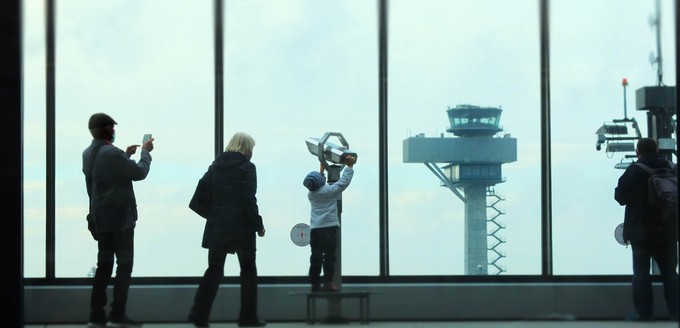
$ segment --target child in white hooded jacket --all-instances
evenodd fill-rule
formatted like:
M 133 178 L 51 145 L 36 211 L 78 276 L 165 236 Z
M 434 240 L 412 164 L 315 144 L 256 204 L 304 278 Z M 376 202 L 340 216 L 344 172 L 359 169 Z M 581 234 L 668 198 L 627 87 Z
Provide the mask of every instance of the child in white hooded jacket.
M 345 160 L 346 165 L 339 180 L 332 184 L 327 184 L 324 174 L 326 164 L 322 163 L 319 172 L 314 171 L 309 173 L 303 181 L 303 185 L 309 190 L 308 197 L 311 206 L 310 221 L 311 234 L 310 239 L 311 250 L 309 274 L 312 292 L 325 291 L 338 291 L 332 281 L 335 270 L 337 239 L 337 232 L 340 225 L 337 206 L 340 195 L 350 184 L 354 173 L 353 166 L 357 159 L 349 155 Z M 323 286 L 320 276 L 323 267 Z

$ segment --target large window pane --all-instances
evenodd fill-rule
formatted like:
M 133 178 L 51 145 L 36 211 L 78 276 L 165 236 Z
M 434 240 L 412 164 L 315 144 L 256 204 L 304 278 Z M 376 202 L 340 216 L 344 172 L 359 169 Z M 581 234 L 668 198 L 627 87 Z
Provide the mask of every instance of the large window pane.
M 24 200 L 24 248 L 24 277 L 45 277 L 45 249 L 46 202 L 45 121 L 45 14 L 44 2 L 34 1 L 29 1 L 23 3 L 23 105 L 24 134 L 23 139 L 23 164 L 24 180 L 23 184 Z
M 310 206 L 302 182 L 307 173 L 319 169 L 318 159 L 307 151 L 305 140 L 310 137 L 321 137 L 327 132 L 339 132 L 345 137 L 351 149 L 359 153 L 353 181 L 342 197 L 342 275 L 374 275 L 378 273 L 378 154 L 377 5 L 375 1 L 262 0 L 257 1 L 230 1 L 226 3 L 225 71 L 225 146 L 232 134 L 241 130 L 252 135 L 257 142 L 252 159 L 258 170 L 258 202 L 267 232 L 265 238 L 258 238 L 258 271 L 260 275 L 306 276 L 309 268 L 310 247 L 298 247 L 291 241 L 290 232 L 297 223 L 309 223 Z M 238 261 L 227 261 L 227 274 L 238 275 Z M 334 136 L 330 141 L 340 144 Z
M 134 183 L 139 213 L 135 235 L 135 276 L 199 276 L 206 269 L 200 246 L 204 221 L 188 209 L 187 205 L 197 181 L 213 157 L 214 137 L 212 11 L 212 2 L 183 2 L 121 0 L 101 2 L 81 1 L 59 1 L 57 9 L 56 187 L 56 273 L 58 277 L 85 277 L 96 263 L 96 245 L 86 228 L 87 197 L 82 169 L 82 151 L 89 145 L 91 138 L 87 126 L 88 117 L 95 112 L 107 112 L 117 121 L 115 145 L 122 149 L 133 144 L 140 144 L 145 133 L 152 133 L 156 140 L 150 172 L 145 180 Z
M 538 274 L 541 266 L 540 249 L 540 137 L 538 8 L 536 1 L 418 1 L 396 0 L 390 2 L 389 51 L 389 154 L 390 272 L 395 275 Z M 434 172 L 453 176 L 453 189 L 445 188 Z M 447 108 L 461 109 L 470 113 L 455 112 L 451 121 L 447 115 Z M 453 125 L 462 129 L 460 137 L 446 131 Z M 431 155 L 414 155 L 428 147 L 435 147 Z M 465 204 L 452 190 L 467 198 Z M 491 131 L 490 135 L 475 137 L 485 131 Z M 412 152 L 406 154 L 405 139 Z M 494 194 L 504 199 L 496 204 Z M 503 111 L 498 122 L 498 108 Z M 430 163 L 430 170 L 422 162 Z
M 635 110 L 635 91 L 643 87 L 657 85 L 657 69 L 649 63 L 650 52 L 657 53 L 655 27 L 648 24 L 656 17 L 654 0 L 641 1 L 633 0 L 590 1 L 552 0 L 551 5 L 551 61 L 552 139 L 554 270 L 556 274 L 632 274 L 631 250 L 617 242 L 614 236 L 615 228 L 623 222 L 624 210 L 614 199 L 614 189 L 623 170 L 614 168 L 617 164 L 631 162 L 625 155 L 634 155 L 634 151 L 616 152 L 608 151 L 608 143 L 602 144 L 600 152 L 596 150 L 596 130 L 605 124 L 629 129 L 622 137 L 635 135 L 632 122 L 613 122 L 627 118 L 637 120 L 642 136 L 648 136 L 646 112 Z M 664 85 L 675 86 L 675 69 L 674 1 L 661 1 L 661 37 Z M 624 92 L 622 82 L 625 77 L 629 83 Z M 612 142 L 611 147 L 623 146 L 617 142 Z M 612 8 L 616 8 L 616 15 L 611 15 Z

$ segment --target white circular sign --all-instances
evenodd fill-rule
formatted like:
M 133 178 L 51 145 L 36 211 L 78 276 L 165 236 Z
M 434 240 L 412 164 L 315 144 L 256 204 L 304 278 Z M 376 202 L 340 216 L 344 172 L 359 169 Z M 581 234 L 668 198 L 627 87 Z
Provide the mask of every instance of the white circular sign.
M 310 226 L 304 223 L 300 223 L 295 225 L 292 229 L 290 235 L 291 239 L 295 245 L 300 246 L 307 246 L 310 242 Z
M 629 242 L 624 241 L 623 234 L 623 223 L 620 223 L 615 229 L 614 234 L 616 241 L 622 245 L 629 245 Z

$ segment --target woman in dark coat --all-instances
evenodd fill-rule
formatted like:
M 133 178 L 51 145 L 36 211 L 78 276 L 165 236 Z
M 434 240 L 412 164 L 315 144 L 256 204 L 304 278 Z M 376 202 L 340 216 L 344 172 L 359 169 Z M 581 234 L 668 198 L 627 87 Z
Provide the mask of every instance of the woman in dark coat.
M 238 324 L 242 327 L 255 327 L 267 325 L 257 317 L 257 289 L 256 250 L 256 232 L 261 238 L 266 234 L 258 209 L 256 197 L 257 182 L 255 165 L 250 161 L 255 143 L 252 137 L 245 133 L 239 132 L 232 137 L 225 152 L 219 155 L 205 174 L 209 181 L 212 203 L 203 234 L 202 247 L 209 250 L 208 260 L 209 265 L 198 287 L 188 319 L 197 327 L 208 327 L 208 321 L 212 305 L 218 290 L 220 281 L 224 274 L 224 266 L 227 253 L 236 253 L 240 263 L 241 305 Z

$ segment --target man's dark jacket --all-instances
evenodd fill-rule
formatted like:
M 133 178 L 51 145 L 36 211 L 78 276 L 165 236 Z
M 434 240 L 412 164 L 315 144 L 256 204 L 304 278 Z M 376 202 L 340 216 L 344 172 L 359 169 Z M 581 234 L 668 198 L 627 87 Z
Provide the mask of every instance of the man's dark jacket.
M 205 174 L 205 178 L 210 179 L 209 188 L 211 192 L 212 205 L 207 218 L 202 241 L 202 247 L 210 249 L 226 249 L 232 253 L 245 243 L 250 245 L 256 231 L 264 229 L 262 219 L 259 213 L 256 197 L 257 186 L 256 167 L 245 155 L 237 152 L 226 152 L 219 155 Z
M 137 220 L 137 204 L 132 182 L 145 179 L 150 170 L 151 157 L 148 151 L 142 150 L 138 163 L 130 159 L 126 152 L 103 140 L 94 139 L 89 147 L 85 149 L 82 155 L 83 163 L 83 172 L 87 178 L 91 173 L 92 185 L 87 185 L 87 189 L 90 196 L 90 212 L 93 216 L 97 233 L 113 232 L 120 231 L 130 228 L 134 228 Z M 93 171 L 89 172 L 92 151 L 100 144 L 95 160 Z
M 643 169 L 635 165 L 630 165 L 619 179 L 617 187 L 615 189 L 615 199 L 621 206 L 626 205 L 625 210 L 623 234 L 624 241 L 639 242 L 666 240 L 673 240 L 677 233 L 677 226 L 675 222 L 671 224 L 662 226 L 655 222 L 652 218 L 657 215 L 657 211 L 647 204 L 648 194 L 648 178 L 651 176 Z M 638 159 L 638 162 L 646 165 L 651 168 L 671 168 L 669 162 L 654 156 L 646 156 Z

